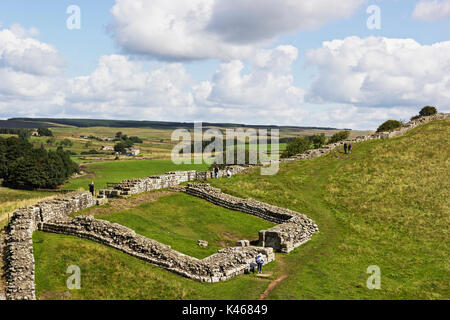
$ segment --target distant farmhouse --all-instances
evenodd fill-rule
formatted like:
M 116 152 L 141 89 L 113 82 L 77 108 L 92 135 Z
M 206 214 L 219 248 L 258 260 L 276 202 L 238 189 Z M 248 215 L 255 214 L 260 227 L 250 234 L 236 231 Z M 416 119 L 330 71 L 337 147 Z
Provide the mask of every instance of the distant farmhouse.
M 101 150 L 104 151 L 114 151 L 114 147 L 110 146 L 101 146 Z
M 129 147 L 131 148 L 126 148 L 126 154 L 129 156 L 136 156 L 140 154 L 140 149 L 133 147 Z

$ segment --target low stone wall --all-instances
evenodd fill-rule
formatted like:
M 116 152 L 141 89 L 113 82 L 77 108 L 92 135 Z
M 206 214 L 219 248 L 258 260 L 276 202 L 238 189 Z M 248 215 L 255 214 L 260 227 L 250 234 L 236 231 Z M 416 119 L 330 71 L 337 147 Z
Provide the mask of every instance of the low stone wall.
M 174 187 L 184 182 L 195 181 L 202 181 L 207 179 L 214 178 L 214 173 L 211 171 L 204 172 L 194 171 L 177 171 L 175 172 L 171 172 L 164 174 L 142 178 L 125 180 L 118 184 L 112 189 L 102 190 L 99 191 L 100 196 L 113 197 L 124 197 L 154 190 Z M 248 167 L 242 166 L 230 166 L 229 168 L 233 175 L 246 169 Z M 219 170 L 219 177 L 226 177 L 226 170 Z
M 43 223 L 53 219 L 60 218 L 94 205 L 96 201 L 89 192 L 72 193 L 64 198 L 56 198 L 51 200 L 40 202 L 35 205 L 22 208 L 15 211 L 9 224 L 6 229 L 4 252 L 3 256 L 5 264 L 5 276 L 6 280 L 5 291 L 7 299 L 14 300 L 22 300 L 35 299 L 34 262 L 32 235 L 37 229 L 38 223 Z
M 116 249 L 196 281 L 205 282 L 215 282 L 224 281 L 243 273 L 249 269 L 249 264 L 255 261 L 255 257 L 260 253 L 264 256 L 265 264 L 274 260 L 274 254 L 272 248 L 248 247 L 231 247 L 220 250 L 215 254 L 201 260 L 183 254 L 171 249 L 171 247 L 137 234 L 133 230 L 118 224 L 111 223 L 107 221 L 95 219 L 91 217 L 78 217 L 73 219 L 60 219 L 44 223 L 39 223 L 39 230 L 49 232 L 70 235 L 91 240 Z
M 189 194 L 206 200 L 214 204 L 228 209 L 242 212 L 256 216 L 265 220 L 280 224 L 268 230 L 263 230 L 259 232 L 259 244 L 263 247 L 270 247 L 278 251 L 287 253 L 309 240 L 314 233 L 318 232 L 318 226 L 310 219 L 304 215 L 294 211 L 271 205 L 251 199 L 244 199 L 232 196 L 224 193 L 218 188 L 214 188 L 207 184 L 200 184 L 188 184 L 183 191 Z

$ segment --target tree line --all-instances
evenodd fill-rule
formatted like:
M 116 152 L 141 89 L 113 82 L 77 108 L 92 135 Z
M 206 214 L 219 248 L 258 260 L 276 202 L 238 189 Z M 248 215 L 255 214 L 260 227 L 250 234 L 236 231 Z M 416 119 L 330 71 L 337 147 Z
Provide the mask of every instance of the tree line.
M 0 177 L 3 181 L 4 186 L 16 189 L 25 189 L 29 190 L 41 188 L 44 189 L 53 189 L 62 184 L 74 173 L 79 171 L 78 165 L 70 159 L 70 153 L 66 151 L 60 146 L 54 151 L 46 151 L 42 145 L 40 148 L 34 148 L 32 144 L 25 139 L 21 139 L 16 137 L 11 137 L 6 139 L 0 137 Z

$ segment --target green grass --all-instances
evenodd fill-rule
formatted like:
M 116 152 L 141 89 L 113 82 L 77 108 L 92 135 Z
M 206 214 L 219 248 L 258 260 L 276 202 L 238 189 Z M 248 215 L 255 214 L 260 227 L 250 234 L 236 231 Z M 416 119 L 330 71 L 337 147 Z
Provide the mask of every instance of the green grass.
M 3 187 L 0 187 L 0 228 L 7 224 L 7 220 L 8 214 L 21 207 L 33 204 L 44 198 L 50 197 L 55 194 L 44 192 L 31 191 L 21 190 L 16 190 Z
M 87 240 L 66 236 L 37 232 L 33 235 L 34 253 L 36 260 L 36 294 L 39 299 L 69 299 L 104 300 L 111 299 L 126 300 L 130 299 L 137 300 L 145 299 L 158 300 L 209 299 L 226 299 L 230 300 L 257 299 L 260 293 L 265 290 L 270 280 L 260 279 L 252 275 L 242 275 L 228 281 L 214 284 L 200 283 L 187 279 L 111 248 L 97 244 Z M 81 290 L 68 290 L 66 286 L 67 279 L 70 275 L 65 272 L 70 265 L 78 265 L 81 270 Z M 268 272 L 277 266 L 276 262 L 268 265 L 264 270 Z
M 86 190 L 90 182 L 94 181 L 97 189 L 106 188 L 106 182 L 120 182 L 126 179 L 139 178 L 145 177 L 158 174 L 162 174 L 171 171 L 177 171 L 192 170 L 205 171 L 209 166 L 205 164 L 200 165 L 188 164 L 176 165 L 170 160 L 128 160 L 126 161 L 116 161 L 96 163 L 87 165 L 87 169 L 83 170 L 87 172 L 87 175 L 75 179 L 71 179 L 63 188 L 67 190 L 77 190 L 81 188 Z
M 321 231 L 306 245 L 296 250 L 285 259 L 288 277 L 281 285 L 274 289 L 269 297 L 273 299 L 449 299 L 450 276 L 448 242 L 449 208 L 450 189 L 449 146 L 450 121 L 440 121 L 422 126 L 399 138 L 355 144 L 352 155 L 347 156 L 340 152 L 335 152 L 326 157 L 286 164 L 275 177 L 266 177 L 255 174 L 236 177 L 235 181 L 220 180 L 213 183 L 225 191 L 241 196 L 246 196 L 303 212 L 316 221 Z M 381 290 L 368 290 L 366 286 L 366 268 L 371 265 L 378 265 L 381 269 Z
M 277 255 L 278 262 L 270 265 L 275 277 L 283 272 L 289 276 L 268 295 L 272 299 L 449 299 L 450 273 L 448 242 L 449 237 L 450 159 L 450 121 L 446 120 L 423 125 L 398 138 L 353 144 L 353 154 L 345 156 L 341 149 L 321 158 L 284 164 L 276 176 L 261 176 L 256 168 L 251 174 L 235 176 L 231 179 L 219 179 L 211 182 L 226 192 L 242 197 L 249 197 L 305 213 L 319 225 L 320 233 L 313 236 L 312 240 L 287 255 Z M 65 269 L 70 264 L 80 264 L 91 289 L 74 293 L 77 298 L 144 298 L 179 299 L 183 289 L 187 291 L 184 298 L 203 299 L 253 299 L 261 294 L 268 285 L 250 276 L 241 276 L 217 285 L 201 285 L 158 269 L 94 243 L 62 236 L 38 234 L 42 242 L 35 244 L 37 271 L 36 276 L 38 296 L 47 291 L 53 294 L 64 291 Z M 368 290 L 366 268 L 372 264 L 381 267 L 381 290 Z
M 244 239 L 253 240 L 258 240 L 258 231 L 273 227 L 275 224 L 244 213 L 228 210 L 214 205 L 204 200 L 182 193 L 176 193 L 159 198 L 157 202 L 146 203 L 127 210 L 106 215 L 100 215 L 95 217 L 129 227 L 137 233 L 165 244 L 171 245 L 173 249 L 188 255 L 201 259 L 216 253 L 218 249 L 235 245 L 236 241 Z M 205 249 L 197 245 L 197 240 L 206 240 L 210 244 Z M 89 215 L 89 210 L 82 212 Z

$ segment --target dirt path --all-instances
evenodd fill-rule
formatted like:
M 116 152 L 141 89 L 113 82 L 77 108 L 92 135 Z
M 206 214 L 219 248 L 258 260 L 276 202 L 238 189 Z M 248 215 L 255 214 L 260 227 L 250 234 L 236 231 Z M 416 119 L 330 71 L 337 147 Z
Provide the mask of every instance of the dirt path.
M 288 277 L 287 273 L 285 273 L 285 263 L 284 258 L 280 258 L 280 256 L 279 256 L 277 261 L 278 261 L 280 267 L 281 275 L 276 279 L 270 282 L 270 283 L 266 290 L 262 293 L 258 299 L 258 300 L 262 300 L 266 299 L 275 287 L 276 287 L 284 280 Z

